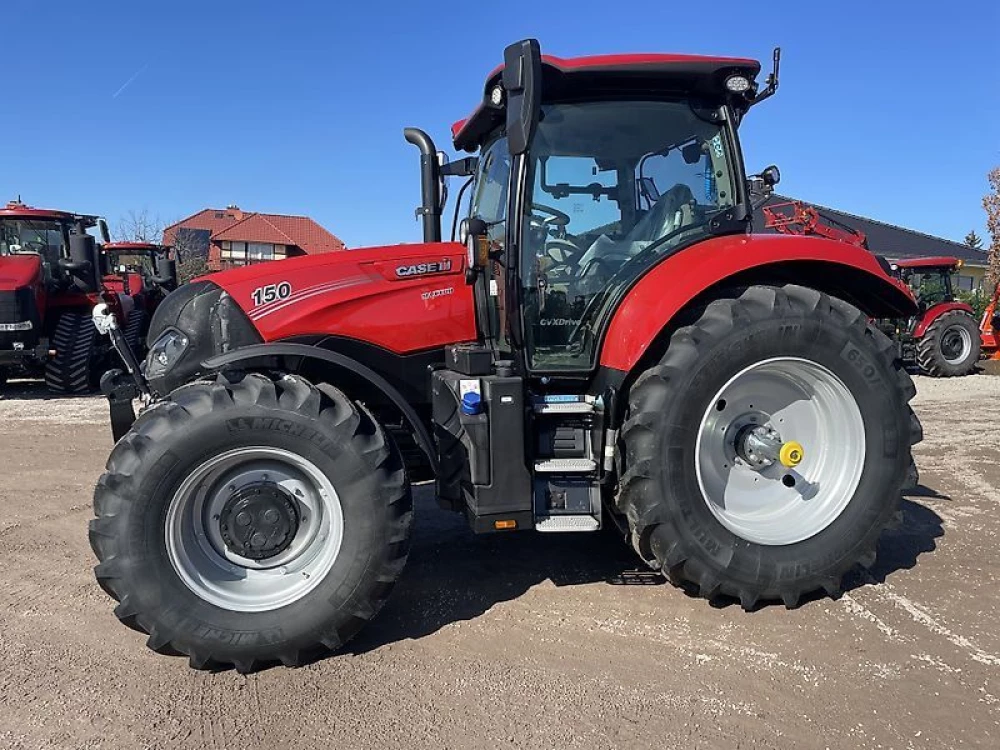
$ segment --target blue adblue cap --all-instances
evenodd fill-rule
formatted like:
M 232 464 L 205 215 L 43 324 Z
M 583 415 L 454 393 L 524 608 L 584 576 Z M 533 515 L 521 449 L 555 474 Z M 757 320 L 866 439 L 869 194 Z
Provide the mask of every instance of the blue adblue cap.
M 468 392 L 462 397 L 461 408 L 462 413 L 468 415 L 476 415 L 482 413 L 483 407 L 480 394 L 475 392 Z

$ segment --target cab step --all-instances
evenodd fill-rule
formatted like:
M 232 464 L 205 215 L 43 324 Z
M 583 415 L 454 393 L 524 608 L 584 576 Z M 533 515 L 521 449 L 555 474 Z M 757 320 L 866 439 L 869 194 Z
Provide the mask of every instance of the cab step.
M 594 460 L 586 458 L 547 458 L 534 461 L 534 469 L 536 473 L 564 474 L 573 473 L 591 473 L 597 470 L 597 465 Z
M 535 522 L 535 530 L 541 532 L 571 532 L 596 531 L 600 529 L 600 521 L 591 515 L 553 515 L 536 517 Z

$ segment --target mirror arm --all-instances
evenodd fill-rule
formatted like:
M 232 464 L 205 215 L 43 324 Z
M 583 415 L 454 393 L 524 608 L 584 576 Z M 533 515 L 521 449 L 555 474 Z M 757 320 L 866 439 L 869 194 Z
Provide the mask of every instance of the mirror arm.
M 469 177 L 474 175 L 478 167 L 479 158 L 474 156 L 460 159 L 445 164 L 440 167 L 440 175 L 445 176 Z

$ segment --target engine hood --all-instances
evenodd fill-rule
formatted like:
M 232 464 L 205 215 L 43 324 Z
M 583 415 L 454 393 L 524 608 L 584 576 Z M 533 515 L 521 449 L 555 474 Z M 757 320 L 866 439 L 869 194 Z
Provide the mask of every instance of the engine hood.
M 25 254 L 27 255 L 9 255 L 0 257 L 0 290 L 12 290 L 31 286 L 40 283 L 42 276 L 41 258 L 36 255 Z
M 424 243 L 335 252 L 250 265 L 202 277 L 224 289 L 246 314 L 265 342 L 307 335 L 331 335 L 360 340 L 401 354 L 476 339 L 476 332 L 472 288 L 465 283 L 466 249 L 458 243 Z

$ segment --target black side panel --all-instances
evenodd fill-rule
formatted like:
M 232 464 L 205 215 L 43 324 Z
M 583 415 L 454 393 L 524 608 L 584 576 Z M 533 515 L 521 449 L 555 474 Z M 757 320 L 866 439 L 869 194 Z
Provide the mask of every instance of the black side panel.
M 517 529 L 529 528 L 533 525 L 531 479 L 527 466 L 525 444 L 525 403 L 523 378 L 517 377 L 489 376 L 471 378 L 450 370 L 437 370 L 432 374 L 433 416 L 441 463 L 438 486 L 439 496 L 457 510 L 464 508 L 476 532 L 493 532 L 495 520 L 515 520 Z M 460 407 L 463 381 L 479 389 L 484 407 L 481 414 L 464 414 Z

